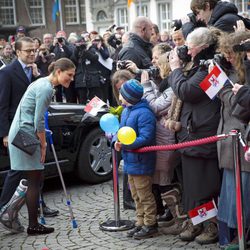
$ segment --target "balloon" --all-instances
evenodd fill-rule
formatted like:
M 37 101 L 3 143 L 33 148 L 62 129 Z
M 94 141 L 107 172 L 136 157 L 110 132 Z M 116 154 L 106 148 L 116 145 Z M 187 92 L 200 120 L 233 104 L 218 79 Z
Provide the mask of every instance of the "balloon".
M 126 126 L 123 127 L 118 130 L 118 131 L 117 135 L 119 140 L 122 144 L 129 145 L 133 143 L 136 139 L 136 133 L 133 128 Z
M 108 113 L 106 114 L 104 114 L 100 119 L 100 126 L 103 131 L 107 133 L 111 133 L 115 134 L 118 131 L 119 127 L 119 123 L 118 119 L 115 115 Z

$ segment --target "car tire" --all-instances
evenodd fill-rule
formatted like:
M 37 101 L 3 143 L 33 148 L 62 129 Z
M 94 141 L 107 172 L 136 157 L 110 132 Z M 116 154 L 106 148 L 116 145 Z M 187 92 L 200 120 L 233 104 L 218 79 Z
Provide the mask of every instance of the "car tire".
M 89 183 L 94 184 L 100 183 L 112 179 L 112 164 L 111 147 L 110 143 L 103 132 L 100 128 L 95 128 L 88 133 L 80 148 L 78 155 L 77 163 L 77 173 L 79 178 L 84 181 Z

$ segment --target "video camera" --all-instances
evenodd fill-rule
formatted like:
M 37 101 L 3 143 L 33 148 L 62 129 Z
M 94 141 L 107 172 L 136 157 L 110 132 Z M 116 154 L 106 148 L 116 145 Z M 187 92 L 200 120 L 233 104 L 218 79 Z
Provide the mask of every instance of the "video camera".
M 246 41 L 246 42 L 239 44 L 233 46 L 233 51 L 236 52 L 249 52 L 250 50 L 250 41 Z

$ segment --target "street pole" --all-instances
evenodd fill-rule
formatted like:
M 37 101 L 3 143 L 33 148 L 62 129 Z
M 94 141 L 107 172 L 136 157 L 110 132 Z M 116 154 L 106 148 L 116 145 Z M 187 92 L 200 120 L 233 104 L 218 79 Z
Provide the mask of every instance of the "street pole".
M 242 190 L 241 175 L 240 153 L 239 151 L 239 133 L 237 130 L 233 130 L 229 133 L 232 137 L 233 147 L 234 167 L 235 179 L 236 205 L 237 225 L 238 233 L 239 249 L 241 250 L 246 250 L 245 237 L 244 219 L 243 204 Z

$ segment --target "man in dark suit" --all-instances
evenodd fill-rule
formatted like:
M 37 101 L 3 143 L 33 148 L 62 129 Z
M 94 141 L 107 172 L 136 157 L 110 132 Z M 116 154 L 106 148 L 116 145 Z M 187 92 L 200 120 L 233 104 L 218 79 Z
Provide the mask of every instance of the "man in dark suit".
M 8 146 L 8 133 L 17 108 L 20 101 L 22 97 L 30 83 L 38 78 L 40 74 L 35 63 L 35 48 L 34 41 L 29 37 L 23 37 L 16 41 L 15 46 L 15 50 L 17 55 L 17 59 L 11 64 L 0 70 L 0 140 L 0 147 L 4 148 Z M 23 173 L 20 171 L 9 170 L 8 174 L 5 180 L 0 200 L 0 209 L 10 200 L 16 189 L 20 181 L 23 177 Z M 50 216 L 54 216 L 58 214 L 58 210 L 50 210 L 44 203 L 44 215 Z M 23 231 L 24 229 L 18 220 L 14 224 L 14 226 L 16 231 Z

